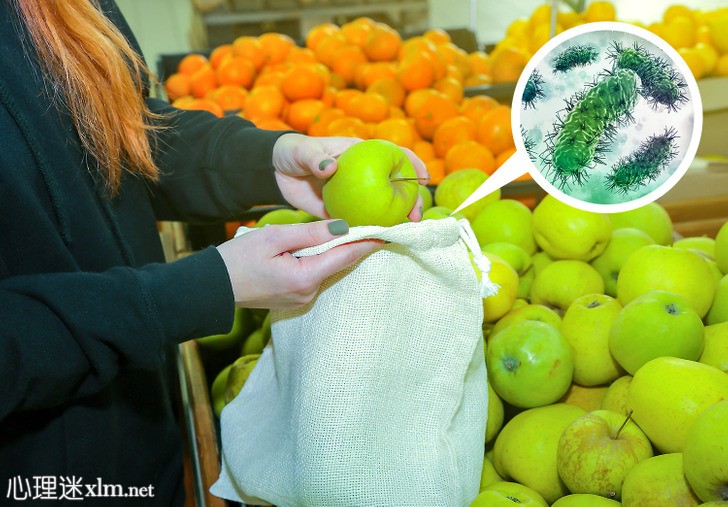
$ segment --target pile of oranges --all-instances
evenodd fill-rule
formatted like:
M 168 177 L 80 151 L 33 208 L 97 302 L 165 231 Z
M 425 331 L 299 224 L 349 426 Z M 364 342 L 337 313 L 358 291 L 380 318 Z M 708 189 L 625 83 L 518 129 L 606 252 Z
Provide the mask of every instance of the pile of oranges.
M 510 122 L 510 108 L 487 96 L 464 97 L 464 88 L 493 82 L 489 55 L 481 51 L 467 52 L 455 45 L 447 32 L 439 29 L 428 30 L 422 35 L 403 40 L 398 32 L 385 24 L 363 17 L 339 26 L 327 23 L 316 26 L 307 34 L 304 47 L 299 47 L 289 36 L 274 33 L 239 37 L 234 42 L 215 48 L 208 57 L 198 54 L 187 55 L 180 61 L 177 71 L 165 81 L 166 91 L 174 106 L 185 109 L 205 109 L 219 116 L 234 111 L 260 128 L 277 130 L 292 129 L 314 136 L 347 136 L 384 139 L 413 150 L 428 166 L 432 184 L 436 184 L 447 174 L 465 168 L 476 168 L 490 174 L 515 151 Z

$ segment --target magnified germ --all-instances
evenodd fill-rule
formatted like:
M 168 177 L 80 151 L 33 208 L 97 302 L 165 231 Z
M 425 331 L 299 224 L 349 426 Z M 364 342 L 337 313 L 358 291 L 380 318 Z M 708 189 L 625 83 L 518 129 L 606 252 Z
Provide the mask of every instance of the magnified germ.
M 576 67 L 583 67 L 595 62 L 599 55 L 599 51 L 593 45 L 583 44 L 578 44 L 569 47 L 563 51 L 554 59 L 553 64 L 554 72 L 566 72 Z

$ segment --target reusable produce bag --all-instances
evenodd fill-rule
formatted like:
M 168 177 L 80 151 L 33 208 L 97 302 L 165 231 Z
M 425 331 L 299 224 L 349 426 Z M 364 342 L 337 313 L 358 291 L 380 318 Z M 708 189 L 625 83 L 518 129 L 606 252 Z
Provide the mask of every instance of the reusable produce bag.
M 486 277 L 490 266 L 480 250 L 467 221 L 450 218 L 403 224 L 388 228 L 369 226 L 352 228 L 349 234 L 328 243 L 296 252 L 297 256 L 315 255 L 340 244 L 373 237 L 387 243 L 352 267 L 326 279 L 312 302 L 300 309 L 271 312 L 272 338 L 240 393 L 221 413 L 222 471 L 210 492 L 223 498 L 255 505 L 268 503 L 280 506 L 431 506 L 467 506 L 478 494 L 484 451 L 484 438 L 487 410 L 487 389 L 482 336 L 482 297 L 498 290 Z M 482 273 L 482 284 L 476 276 L 475 264 Z

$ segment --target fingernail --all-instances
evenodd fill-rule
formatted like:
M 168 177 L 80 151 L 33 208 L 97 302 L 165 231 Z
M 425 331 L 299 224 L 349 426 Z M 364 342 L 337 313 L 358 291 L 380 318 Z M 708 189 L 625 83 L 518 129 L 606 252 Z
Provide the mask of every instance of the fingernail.
M 420 205 L 419 210 L 420 215 L 422 215 L 424 211 L 423 208 L 423 206 L 421 206 Z
M 328 228 L 329 232 L 333 235 L 343 235 L 349 232 L 349 224 L 344 220 L 335 220 L 328 223 Z
M 324 159 L 326 160 L 321 161 L 319 165 L 319 170 L 322 171 L 330 164 L 334 162 L 334 160 L 332 159 Z

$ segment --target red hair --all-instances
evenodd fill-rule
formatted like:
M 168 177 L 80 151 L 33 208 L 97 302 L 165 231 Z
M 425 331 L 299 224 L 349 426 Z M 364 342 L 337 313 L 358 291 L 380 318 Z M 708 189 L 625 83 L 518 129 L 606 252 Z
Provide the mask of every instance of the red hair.
M 117 193 L 123 170 L 155 180 L 158 176 L 158 170 L 153 158 L 148 133 L 156 127 L 150 126 L 150 120 L 157 118 L 146 106 L 143 95 L 144 75 L 151 76 L 140 55 L 134 50 L 120 31 L 101 11 L 93 0 L 18 0 L 20 16 L 26 27 L 40 63 L 54 89 L 58 91 L 57 99 L 63 104 L 72 117 L 84 148 L 99 162 L 101 172 L 110 195 Z

